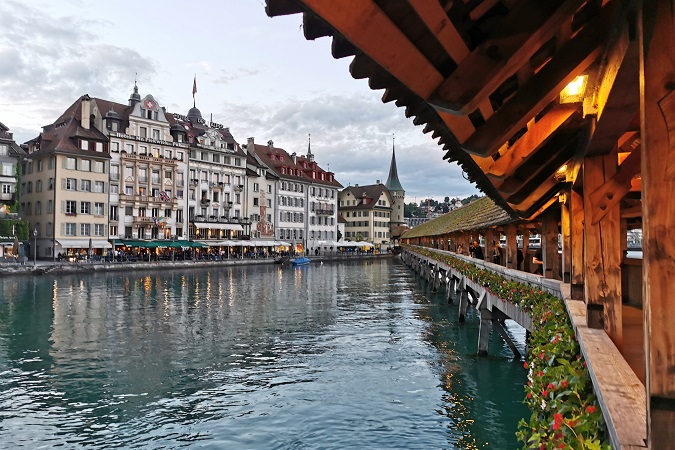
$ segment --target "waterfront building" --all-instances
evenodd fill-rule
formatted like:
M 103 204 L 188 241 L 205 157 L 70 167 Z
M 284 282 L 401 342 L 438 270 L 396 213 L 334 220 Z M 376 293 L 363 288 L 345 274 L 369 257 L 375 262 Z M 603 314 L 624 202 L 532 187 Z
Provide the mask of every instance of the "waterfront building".
M 13 138 L 13 133 L 9 133 L 9 128 L 0 122 L 0 215 L 6 215 L 10 213 L 10 208 L 15 204 L 17 197 L 18 172 L 17 168 L 20 164 L 21 159 L 25 156 L 25 152 L 15 142 Z
M 335 208 L 336 190 L 342 186 L 335 178 L 333 173 L 322 169 L 315 161 L 309 147 L 307 156 L 299 156 L 294 152 L 290 155 L 286 150 L 274 146 L 273 141 L 269 140 L 266 146 L 255 144 L 253 138 L 249 138 L 247 150 L 255 154 L 278 178 L 274 204 L 275 210 L 275 239 L 289 243 L 297 253 L 304 253 L 314 246 L 325 236 L 337 238 L 337 209 Z M 313 244 L 308 247 L 308 239 Z
M 336 180 L 332 172 L 324 170 L 317 164 L 311 151 L 311 141 L 309 141 L 307 155 L 297 157 L 297 162 L 302 168 L 309 182 L 307 197 L 308 206 L 307 243 L 310 253 L 330 251 L 337 247 L 338 211 L 337 204 L 340 190 L 343 186 Z
M 405 225 L 404 210 L 405 192 L 398 178 L 394 147 L 392 147 L 392 157 L 387 181 L 384 185 L 378 179 L 375 185 L 358 186 L 349 186 L 340 193 L 339 202 L 340 213 L 345 220 L 345 236 L 346 240 L 370 242 L 379 248 L 383 245 L 390 246 L 392 228 Z
M 30 228 L 35 234 L 37 256 L 54 258 L 60 253 L 72 251 L 84 252 L 90 249 L 102 249 L 110 247 L 108 240 L 108 199 L 109 185 L 108 172 L 110 158 L 107 135 L 102 131 L 97 100 L 84 95 L 77 100 L 53 123 L 44 127 L 39 135 L 26 143 L 27 156 L 22 167 L 20 207 L 23 215 L 30 222 Z
M 188 173 L 188 201 L 189 238 L 212 243 L 235 238 L 240 239 L 249 237 L 251 230 L 246 199 L 246 154 L 231 134 L 229 129 L 221 124 L 205 120 L 199 110 L 194 105 L 185 116 L 175 113 L 171 115 L 172 127 L 176 136 L 184 135 L 189 146 Z
M 185 233 L 185 180 L 187 168 L 188 145 L 180 134 L 173 133 L 165 110 L 153 96 L 148 94 L 141 98 L 136 84 L 127 105 L 96 99 L 92 117 L 108 137 L 110 144 L 110 190 L 109 239 L 163 239 L 182 238 Z
M 251 226 L 251 231 L 250 235 L 251 239 L 265 242 L 269 241 L 271 246 L 275 236 L 275 228 L 274 224 L 275 212 L 275 208 L 276 188 L 279 177 L 270 170 L 262 161 L 255 152 L 248 152 L 248 145 L 252 143 L 249 139 L 249 143 L 245 146 L 247 151 L 246 168 L 246 196 Z

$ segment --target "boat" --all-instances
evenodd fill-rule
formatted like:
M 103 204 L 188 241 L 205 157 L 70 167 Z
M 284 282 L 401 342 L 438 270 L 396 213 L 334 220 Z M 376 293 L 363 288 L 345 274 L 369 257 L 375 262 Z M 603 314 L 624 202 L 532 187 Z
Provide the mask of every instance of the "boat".
M 291 262 L 293 266 L 297 266 L 306 265 L 310 263 L 312 261 L 308 258 L 304 257 L 298 257 L 296 258 L 290 259 L 289 262 Z

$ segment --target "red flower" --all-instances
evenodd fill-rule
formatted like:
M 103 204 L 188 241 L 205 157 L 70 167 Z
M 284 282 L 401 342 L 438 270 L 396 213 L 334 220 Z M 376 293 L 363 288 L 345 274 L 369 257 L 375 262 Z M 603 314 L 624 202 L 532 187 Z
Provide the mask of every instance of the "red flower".
M 539 359 L 543 359 L 545 357 L 545 353 L 543 352 L 539 354 Z
M 586 411 L 591 414 L 595 412 L 596 411 L 596 407 L 591 405 L 586 408 Z
M 526 370 L 528 367 L 528 366 L 527 362 L 524 362 L 523 366 Z
M 563 418 L 562 414 L 558 413 L 555 413 L 554 415 L 554 419 L 553 430 L 559 430 L 563 422 Z
M 549 383 L 547 387 L 547 389 L 552 390 L 556 389 L 555 388 L 555 385 L 554 387 L 553 383 Z
M 530 399 L 532 396 L 532 394 L 528 392 L 527 394 L 527 398 Z
M 567 380 L 562 380 L 561 385 L 563 387 L 567 387 L 568 385 L 568 384 Z
M 542 396 L 545 397 L 549 396 L 548 395 L 548 391 L 547 390 L 543 390 L 542 392 Z

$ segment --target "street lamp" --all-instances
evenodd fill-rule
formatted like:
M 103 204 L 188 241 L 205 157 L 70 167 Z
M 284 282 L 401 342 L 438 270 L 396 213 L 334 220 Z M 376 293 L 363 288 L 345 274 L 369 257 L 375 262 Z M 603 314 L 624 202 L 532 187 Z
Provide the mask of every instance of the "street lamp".
M 34 240 L 33 257 L 34 255 L 34 266 L 36 266 L 37 247 L 36 242 L 38 231 L 36 227 L 35 227 L 33 232 Z

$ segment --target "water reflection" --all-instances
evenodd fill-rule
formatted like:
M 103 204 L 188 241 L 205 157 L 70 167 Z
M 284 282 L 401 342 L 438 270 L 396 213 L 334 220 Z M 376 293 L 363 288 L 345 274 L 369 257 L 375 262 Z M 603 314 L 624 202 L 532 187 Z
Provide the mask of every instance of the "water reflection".
M 96 274 L 83 278 L 77 277 L 0 279 L 0 440 L 10 446 L 26 444 L 101 447 L 186 447 L 200 440 L 201 445 L 252 448 L 439 448 L 514 447 L 515 420 L 503 408 L 520 407 L 523 374 L 517 372 L 504 351 L 489 359 L 474 359 L 477 325 L 470 315 L 464 327 L 457 324 L 441 295 L 433 296 L 421 288 L 403 265 L 387 261 L 313 265 L 295 269 L 276 266 L 236 267 L 207 270 L 168 271 L 155 274 Z

